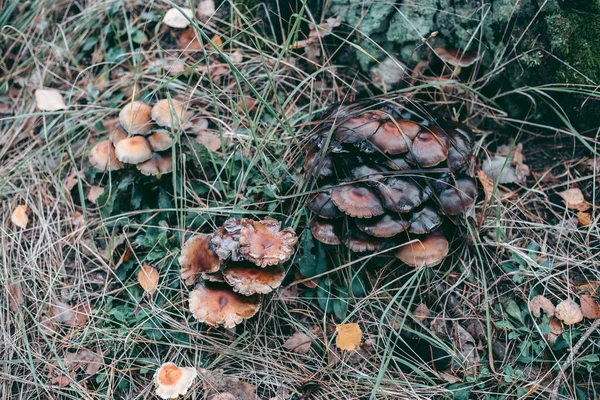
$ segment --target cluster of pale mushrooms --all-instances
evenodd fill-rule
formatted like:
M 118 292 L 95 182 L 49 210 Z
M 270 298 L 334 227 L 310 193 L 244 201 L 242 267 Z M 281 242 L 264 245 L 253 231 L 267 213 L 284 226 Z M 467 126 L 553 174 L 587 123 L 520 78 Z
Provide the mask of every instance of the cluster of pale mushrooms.
M 192 285 L 199 281 L 195 289 L 190 292 L 189 308 L 196 319 L 211 326 L 223 325 L 227 328 L 232 328 L 243 321 L 255 315 L 261 304 L 261 295 L 269 293 L 280 286 L 285 276 L 285 270 L 281 265 L 291 257 L 298 239 L 292 228 L 281 229 L 281 223 L 271 218 L 266 218 L 260 221 L 230 218 L 212 234 L 198 234 L 189 238 L 183 246 L 179 260 L 181 268 L 181 276 L 187 285 Z
M 188 120 L 184 104 L 176 99 L 168 98 L 157 101 L 153 106 L 141 101 L 133 101 L 127 104 L 119 113 L 119 121 L 109 132 L 108 139 L 98 142 L 91 150 L 89 154 L 90 163 L 99 170 L 106 171 L 115 171 L 125 168 L 129 165 L 133 165 L 144 175 L 153 176 L 171 173 L 173 166 L 173 162 L 170 150 L 174 142 L 169 130 L 177 130 Z
M 387 249 L 394 249 L 394 255 L 406 264 L 417 267 L 438 265 L 450 252 L 446 233 L 462 221 L 458 216 L 473 207 L 478 193 L 477 182 L 468 174 L 472 159 L 472 132 L 462 124 L 452 123 L 441 126 L 432 123 L 412 121 L 401 109 L 387 106 L 365 107 L 362 103 L 348 106 L 334 106 L 317 133 L 317 137 L 307 154 L 303 168 L 316 178 L 318 189 L 308 202 L 314 217 L 311 222 L 311 231 L 316 239 L 328 245 L 344 245 L 354 252 L 379 252 L 383 255 Z

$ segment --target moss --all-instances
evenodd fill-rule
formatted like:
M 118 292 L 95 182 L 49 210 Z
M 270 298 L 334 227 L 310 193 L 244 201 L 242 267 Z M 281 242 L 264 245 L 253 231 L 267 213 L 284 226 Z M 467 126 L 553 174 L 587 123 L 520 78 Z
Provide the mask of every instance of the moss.
M 554 13 L 546 18 L 551 48 L 555 55 L 559 57 L 569 65 L 562 65 L 557 72 L 557 80 L 569 83 L 581 83 L 588 84 L 600 81 L 600 25 L 600 15 L 596 12 L 582 12 L 575 10 L 565 10 L 559 13 Z

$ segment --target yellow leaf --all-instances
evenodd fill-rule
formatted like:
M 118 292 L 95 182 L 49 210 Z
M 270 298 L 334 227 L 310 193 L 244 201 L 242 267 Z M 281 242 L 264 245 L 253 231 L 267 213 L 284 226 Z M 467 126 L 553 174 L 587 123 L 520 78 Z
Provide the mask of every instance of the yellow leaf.
M 155 292 L 158 285 L 159 278 L 159 274 L 156 268 L 148 264 L 144 263 L 141 268 L 137 276 L 138 282 L 145 292 L 151 295 Z
M 347 351 L 358 350 L 360 347 L 360 343 L 362 336 L 362 331 L 357 323 L 349 323 L 336 326 L 337 337 L 336 338 L 336 345 L 338 349 Z
M 581 211 L 579 211 L 578 214 L 577 213 L 579 223 L 583 226 L 589 226 L 591 222 L 591 216 L 589 213 Z
M 562 197 L 566 204 L 567 208 L 571 209 L 575 209 L 579 211 L 584 211 L 590 208 L 591 204 L 586 201 L 583 194 L 579 188 L 573 188 L 557 193 Z
M 20 228 L 25 229 L 28 223 L 29 219 L 30 210 L 27 205 L 20 205 L 16 207 L 11 216 L 11 220 L 13 224 Z
M 223 42 L 220 36 L 215 34 L 211 39 L 212 44 L 217 47 L 219 48 L 223 46 Z

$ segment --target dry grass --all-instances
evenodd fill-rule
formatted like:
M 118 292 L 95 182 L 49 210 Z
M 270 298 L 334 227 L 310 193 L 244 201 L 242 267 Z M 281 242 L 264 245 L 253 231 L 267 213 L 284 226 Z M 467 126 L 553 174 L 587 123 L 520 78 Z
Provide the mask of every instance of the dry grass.
M 11 113 L 0 120 L 0 191 L 1 195 L 0 260 L 0 392 L 1 398 L 150 398 L 152 374 L 158 364 L 168 361 L 210 369 L 218 367 L 256 386 L 261 398 L 414 399 L 457 396 L 467 387 L 473 398 L 496 398 L 503 393 L 522 397 L 521 388 L 536 398 L 548 398 L 557 376 L 568 384 L 561 392 L 563 398 L 575 397 L 574 386 L 598 396 L 598 369 L 586 373 L 583 358 L 600 353 L 598 332 L 591 332 L 562 376 L 556 372 L 584 332 L 592 326 L 589 319 L 567 331 L 565 348 L 557 353 L 548 348 L 538 357 L 519 359 L 523 343 L 542 343 L 537 320 L 528 317 L 527 329 L 515 339 L 494 324 L 507 318 L 506 301 L 515 299 L 523 310 L 533 294 L 542 294 L 555 302 L 581 294 L 583 285 L 599 283 L 600 216 L 592 209 L 590 225 L 580 225 L 574 212 L 566 208 L 556 193 L 577 184 L 592 204 L 598 204 L 598 132 L 579 132 L 566 121 L 555 127 L 535 119 L 515 119 L 498 108 L 501 98 L 530 96 L 532 105 L 550 102 L 550 93 L 583 93 L 591 102 L 599 97 L 592 87 L 555 86 L 520 89 L 488 99 L 480 94 L 488 82 L 509 63 L 518 61 L 514 54 L 477 79 L 433 81 L 424 78 L 396 95 L 451 118 L 466 108 L 467 121 L 478 125 L 477 157 L 481 162 L 496 145 L 524 142 L 528 161 L 537 158 L 536 139 L 552 137 L 560 151 L 560 160 L 541 164 L 524 184 L 497 185 L 490 203 L 479 202 L 480 224 L 468 231 L 468 245 L 459 245 L 442 267 L 417 271 L 389 264 L 373 268 L 379 260 L 344 258 L 322 277 L 343 283 L 361 274 L 370 288 L 364 297 L 349 295 L 346 321 L 359 322 L 364 332 L 364 351 L 339 355 L 334 350 L 331 328 L 339 320 L 321 310 L 316 301 L 306 297 L 307 288 L 296 281 L 268 299 L 259 315 L 234 331 L 209 328 L 194 321 L 187 309 L 187 289 L 180 280 L 175 262 L 185 231 L 212 229 L 224 216 L 272 214 L 301 230 L 307 221 L 303 210 L 306 191 L 300 170 L 303 148 L 314 115 L 337 99 L 352 98 L 367 86 L 362 80 L 326 62 L 311 66 L 289 51 L 298 25 L 291 26 L 283 46 L 264 36 L 245 6 L 226 6 L 204 31 L 203 41 L 216 33 L 226 42 L 220 53 L 242 52 L 244 61 L 230 65 L 222 76 L 210 77 L 223 54 L 206 49 L 191 56 L 177 49 L 168 31 L 155 25 L 169 3 L 97 2 L 84 6 L 68 2 L 33 4 L 7 1 L 0 16 L 5 21 L 16 6 L 23 10 L 0 31 L 2 99 L 10 101 Z M 130 208 L 104 219 L 95 205 L 82 200 L 90 183 L 86 151 L 106 134 L 101 121 L 115 117 L 135 86 L 144 100 L 168 94 L 186 101 L 189 108 L 209 119 L 224 145 L 215 154 L 191 145 L 193 133 L 183 132 L 177 152 L 196 164 L 177 162 L 175 172 L 157 184 L 174 195 L 170 206 L 141 210 Z M 156 296 L 143 296 L 132 271 L 156 249 L 136 245 L 136 238 L 154 228 L 163 229 L 171 244 L 152 262 L 160 266 L 161 280 Z M 471 328 L 476 340 L 470 354 L 431 333 L 430 319 L 420 324 L 412 312 L 421 302 L 447 323 Z M 397 349 L 410 346 L 400 334 L 409 332 L 452 354 L 452 368 L 445 371 Z M 89 319 L 79 326 L 61 325 L 50 332 L 44 322 L 56 301 L 91 305 Z M 64 355 L 84 348 L 103 355 L 99 372 L 89 378 L 81 369 L 61 387 L 50 378 L 70 375 Z M 42 86 L 56 88 L 64 92 L 69 108 L 64 111 L 45 113 L 37 111 L 32 91 Z M 313 327 L 319 327 L 309 354 L 297 355 L 283 348 L 282 343 L 296 331 Z M 18 203 L 32 209 L 28 228 L 18 230 L 9 220 Z M 123 46 L 123 56 L 109 59 L 99 48 L 104 36 Z M 133 249 L 132 270 L 123 273 L 115 268 L 126 244 Z M 517 272 L 508 272 L 501 266 L 515 257 L 525 261 Z M 245 96 L 258 100 L 254 110 L 238 106 Z M 147 37 L 140 51 L 132 36 L 139 30 Z M 80 50 L 91 37 L 99 41 L 79 59 Z M 273 192 L 255 202 L 249 194 Z M 76 181 L 73 191 L 64 189 L 69 177 Z M 202 383 L 197 382 L 194 396 L 200 398 Z M 105 184 L 115 177 L 92 177 Z M 198 184 L 209 188 L 198 196 Z M 120 35 L 101 33 L 106 28 Z M 564 116 L 557 104 L 555 114 Z

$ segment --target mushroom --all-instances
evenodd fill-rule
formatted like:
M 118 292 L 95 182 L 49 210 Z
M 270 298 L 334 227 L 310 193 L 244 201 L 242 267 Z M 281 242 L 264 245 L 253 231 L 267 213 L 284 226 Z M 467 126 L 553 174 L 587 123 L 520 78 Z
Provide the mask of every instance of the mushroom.
M 127 131 L 126 133 L 120 125 L 121 124 L 115 124 L 115 125 L 110 131 L 108 135 L 109 138 L 113 145 L 115 146 L 122 140 L 126 139 L 128 136 Z
M 375 191 L 367 187 L 356 184 L 337 185 L 332 191 L 331 197 L 332 202 L 336 205 L 339 210 L 352 217 L 361 218 L 369 218 L 385 213 L 380 200 Z
M 308 208 L 314 213 L 319 216 L 323 218 L 329 219 L 338 218 L 342 216 L 343 214 L 335 205 L 331 200 L 331 190 L 327 190 L 314 195 L 308 204 Z
M 409 222 L 403 219 L 398 215 L 387 213 L 382 216 L 370 219 L 359 219 L 355 220 L 356 226 L 363 232 L 371 236 L 382 238 L 387 238 L 392 237 L 402 232 L 408 228 Z
M 454 170 L 460 169 L 469 163 L 472 157 L 472 151 L 471 142 L 462 134 L 456 129 L 449 129 L 448 133 L 451 143 L 449 150 L 447 159 L 451 169 Z
M 377 188 L 382 199 L 384 207 L 392 211 L 404 213 L 405 212 L 409 212 L 423 202 L 423 196 L 422 189 L 413 181 L 408 178 L 390 178 L 385 181 L 385 183 L 379 184 Z
M 154 133 L 147 138 L 148 141 L 152 150 L 156 152 L 164 151 L 172 147 L 173 144 L 173 140 L 170 135 L 166 132 L 159 132 Z
M 355 229 L 350 229 L 347 233 L 344 239 L 344 245 L 349 248 L 353 252 L 357 252 L 357 253 L 369 251 L 375 251 L 379 249 L 383 246 L 383 239 L 367 235 L 362 232 Z
M 391 120 L 382 124 L 381 128 L 374 135 L 369 138 L 369 141 L 375 145 L 382 152 L 393 155 L 405 153 L 410 149 L 412 141 L 420 131 L 421 127 L 417 124 L 408 120 Z
M 447 184 L 446 188 L 442 190 L 438 193 L 438 198 L 445 212 L 450 215 L 458 215 L 474 204 L 477 196 L 477 186 L 474 180 L 467 177 L 456 179 L 453 186 L 452 184 Z
M 420 210 L 413 213 L 410 223 L 409 232 L 416 234 L 424 234 L 429 233 L 436 229 L 442 223 L 442 219 L 438 212 L 431 206 L 427 205 Z
M 436 165 L 445 160 L 447 157 L 450 145 L 450 141 L 448 135 L 438 127 L 434 126 L 429 126 L 420 132 L 413 141 L 411 151 L 411 157 L 422 167 L 431 167 Z
M 197 375 L 196 369 L 191 367 L 179 367 L 174 363 L 168 362 L 161 365 L 154 375 L 154 381 L 156 385 L 156 394 L 163 399 L 170 399 L 177 398 L 181 395 L 185 395 L 192 384 Z
M 274 265 L 287 261 L 290 257 L 293 251 L 293 247 L 298 239 L 292 228 L 286 228 L 281 230 L 281 223 L 271 218 L 266 218 L 261 221 L 249 221 L 249 224 L 242 226 L 239 239 L 240 247 L 240 253 L 247 259 L 257 265 L 263 267 Z
M 356 167 L 351 170 L 351 177 L 356 180 L 360 181 L 364 180 L 366 185 L 373 186 L 384 179 L 384 175 L 381 174 L 386 171 L 381 168 L 377 167 L 373 167 L 367 164 L 363 164 L 357 167 Z
M 358 117 L 351 118 L 339 125 L 333 134 L 333 138 L 343 143 L 358 143 L 367 140 L 377 132 L 382 123 L 380 118 L 384 118 L 383 113 L 368 112 Z
M 437 56 L 443 61 L 453 66 L 458 67 L 466 67 L 470 66 L 480 59 L 480 55 L 476 53 L 468 53 L 459 51 L 452 49 L 446 49 L 441 47 L 437 47 L 433 49 Z
M 177 129 L 185 123 L 186 117 L 185 107 L 183 103 L 175 99 L 162 99 L 155 104 L 151 111 L 151 118 L 160 126 L 165 126 Z
M 211 239 L 212 243 L 215 247 L 215 252 L 222 261 L 231 258 L 232 261 L 239 261 L 243 259 L 243 257 L 240 253 L 239 235 L 243 225 L 249 224 L 249 220 L 245 219 L 240 219 L 230 218 L 225 221 L 223 225 L 216 230 Z
M 151 130 L 152 124 L 150 116 L 152 108 L 147 104 L 141 101 L 134 101 L 129 103 L 123 108 L 119 114 L 119 120 L 122 127 L 130 134 L 146 134 Z
M 332 245 L 338 245 L 342 243 L 341 236 L 341 226 L 340 222 L 328 220 L 317 217 L 310 222 L 311 231 L 314 237 L 319 241 L 325 244 Z
M 191 23 L 190 20 L 192 20 L 194 15 L 192 10 L 188 8 L 170 8 L 165 14 L 163 21 L 164 24 L 172 28 L 181 29 L 188 27 Z
M 148 160 L 152 157 L 152 150 L 147 140 L 141 136 L 134 136 L 122 140 L 115 146 L 115 154 L 119 161 L 132 164 L 138 164 Z
M 266 294 L 271 292 L 280 286 L 285 276 L 285 270 L 279 266 L 274 266 L 262 268 L 248 262 L 231 263 L 223 269 L 222 274 L 225 281 L 232 287 L 234 291 L 246 296 L 249 296 L 257 293 Z
M 234 292 L 231 287 L 226 284 L 220 283 L 211 283 L 203 282 L 196 287 L 190 294 L 189 303 L 189 309 L 197 320 L 211 326 L 217 326 L 222 325 L 226 328 L 231 329 L 244 320 L 252 317 L 258 312 L 261 303 L 259 295 L 245 296 Z
M 319 157 L 320 150 L 318 146 L 313 146 L 308 152 L 305 159 L 304 164 L 304 170 L 310 172 L 313 176 L 328 177 L 333 175 L 333 161 L 331 155 L 327 154 L 323 155 Z
M 116 156 L 115 152 L 115 148 L 110 140 L 104 140 L 97 143 L 91 150 L 89 154 L 89 160 L 92 165 L 96 168 L 100 170 L 107 171 L 111 171 L 118 170 L 124 167 L 123 165 Z
M 178 260 L 181 267 L 181 276 L 187 285 L 192 285 L 196 279 L 204 274 L 208 274 L 216 272 L 220 269 L 222 264 L 220 259 L 216 254 L 213 246 L 211 242 L 211 235 L 203 234 L 199 234 L 188 239 L 181 250 L 181 254 Z
M 394 158 L 390 158 L 385 160 L 384 163 L 385 165 L 393 170 L 398 171 L 407 171 L 413 169 L 413 167 L 403 158 L 405 157 L 398 157 Z
M 170 154 L 162 155 L 158 153 L 153 153 L 152 157 L 148 160 L 142 163 L 136 165 L 136 168 L 143 174 L 147 176 L 152 176 L 164 174 L 172 172 L 172 157 Z
M 417 241 L 410 242 L 396 250 L 395 255 L 396 257 L 406 264 L 413 267 L 428 267 L 437 265 L 447 256 L 449 249 L 449 245 L 447 239 L 442 235 L 438 233 L 433 233 Z

